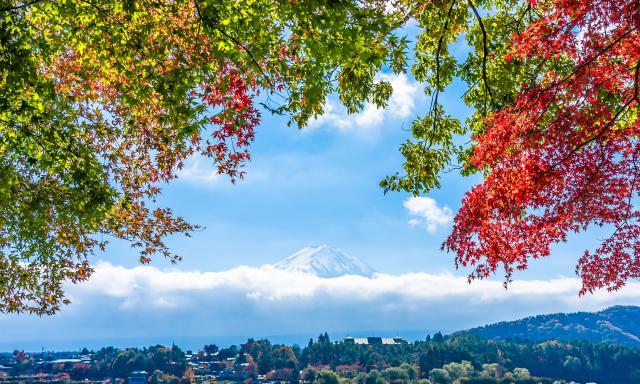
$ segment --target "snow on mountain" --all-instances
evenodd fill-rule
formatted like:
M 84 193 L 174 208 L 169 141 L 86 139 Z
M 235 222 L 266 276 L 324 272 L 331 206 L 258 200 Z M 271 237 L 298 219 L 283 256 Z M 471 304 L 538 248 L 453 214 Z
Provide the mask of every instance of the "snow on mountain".
M 358 275 L 367 277 L 371 277 L 376 271 L 364 261 L 356 257 L 349 255 L 335 247 L 324 245 L 314 246 L 304 248 L 288 257 L 274 264 L 274 267 L 283 270 L 307 273 L 315 275 L 319 277 L 328 278 L 336 277 L 346 275 Z

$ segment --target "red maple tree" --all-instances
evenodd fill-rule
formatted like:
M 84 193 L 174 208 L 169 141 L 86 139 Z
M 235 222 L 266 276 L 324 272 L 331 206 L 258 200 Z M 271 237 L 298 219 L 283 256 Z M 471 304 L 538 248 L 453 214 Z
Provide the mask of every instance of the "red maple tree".
M 582 279 L 581 295 L 602 288 L 618 290 L 629 278 L 640 278 L 640 213 L 637 208 L 640 165 L 640 119 L 639 78 L 640 56 L 640 2 L 613 0 L 553 0 L 538 4 L 530 0 L 531 4 L 542 16 L 528 26 L 524 32 L 514 36 L 507 60 L 536 57 L 567 62 L 571 70 L 560 73 L 550 72 L 541 74 L 536 85 L 522 85 L 514 105 L 486 117 L 487 129 L 473 138 L 477 144 L 471 157 L 474 166 L 488 171 L 485 180 L 468 192 L 455 219 L 453 231 L 443 245 L 444 249 L 455 252 L 457 265 L 474 267 L 470 279 L 487 277 L 503 266 L 508 284 L 514 270 L 526 269 L 528 260 L 548 256 L 553 244 L 565 241 L 570 233 L 582 231 L 593 225 L 613 227 L 613 232 L 594 252 L 586 251 L 579 261 L 576 271 Z

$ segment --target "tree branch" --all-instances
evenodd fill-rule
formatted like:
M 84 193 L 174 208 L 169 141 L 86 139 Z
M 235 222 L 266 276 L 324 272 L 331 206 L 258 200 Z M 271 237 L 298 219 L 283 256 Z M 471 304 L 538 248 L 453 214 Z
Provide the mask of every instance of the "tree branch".
M 27 2 L 20 5 L 9 7 L 2 8 L 1 7 L 0 12 L 8 12 L 22 9 L 30 6 L 42 1 L 43 0 L 34 0 Z
M 482 19 L 480 16 L 478 11 L 471 0 L 467 0 L 469 5 L 473 12 L 477 20 L 481 30 L 482 34 L 483 49 L 482 66 L 482 76 L 485 90 L 487 93 L 491 101 L 493 102 L 493 95 L 488 83 L 486 66 L 487 64 L 488 53 L 487 40 L 487 33 Z M 485 105 L 485 116 L 487 111 L 486 104 Z
M 234 37 L 222 29 L 217 25 L 217 20 L 210 18 L 206 17 L 202 12 L 198 0 L 194 0 L 198 16 L 203 22 L 208 22 L 213 24 L 209 26 L 222 34 L 236 45 L 246 52 L 252 62 L 260 72 L 264 79 L 266 80 L 270 87 L 273 87 L 273 84 L 270 79 L 252 53 L 247 47 Z
M 640 67 L 640 62 L 639 60 L 636 64 L 635 68 L 634 77 L 634 95 L 632 100 L 634 100 L 640 103 L 639 94 L 639 87 Z
M 602 55 L 608 51 L 613 47 L 619 43 L 625 38 L 635 31 L 635 28 L 632 28 L 627 31 L 613 40 L 590 58 L 579 65 L 570 73 L 559 81 L 552 84 L 548 87 L 544 89 L 545 91 L 551 88 L 556 87 L 562 84 L 568 80 L 583 68 L 589 65 Z
M 450 7 L 448 11 L 447 16 L 443 30 L 443 32 L 438 41 L 438 44 L 436 52 L 436 71 L 435 75 L 436 79 L 436 87 L 432 101 L 430 109 L 430 114 L 434 114 L 438 101 L 440 82 L 440 53 L 442 49 L 442 45 L 448 28 L 450 18 L 454 8 L 456 0 L 452 0 Z M 436 119 L 433 115 L 433 126 L 434 128 Z
M 553 164 L 540 174 L 537 178 L 541 177 L 550 172 L 555 168 L 566 161 L 570 158 L 577 152 L 584 147 L 603 136 L 608 129 L 617 121 L 622 114 L 629 106 L 634 99 L 635 98 L 631 98 L 620 107 L 609 122 L 606 124 L 593 136 L 579 144 L 568 153 L 564 156 L 558 161 Z

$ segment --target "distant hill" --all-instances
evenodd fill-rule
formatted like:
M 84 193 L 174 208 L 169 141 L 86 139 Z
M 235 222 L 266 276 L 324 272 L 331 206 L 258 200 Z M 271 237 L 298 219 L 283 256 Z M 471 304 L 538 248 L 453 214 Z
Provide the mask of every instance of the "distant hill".
M 634 306 L 614 306 L 599 312 L 560 313 L 534 316 L 518 320 L 501 322 L 458 332 L 456 334 L 470 333 L 487 339 L 503 339 L 516 338 L 534 341 L 540 341 L 552 339 L 565 340 L 574 340 L 583 339 L 595 342 L 605 342 L 616 343 L 631 346 L 640 347 L 640 307 Z

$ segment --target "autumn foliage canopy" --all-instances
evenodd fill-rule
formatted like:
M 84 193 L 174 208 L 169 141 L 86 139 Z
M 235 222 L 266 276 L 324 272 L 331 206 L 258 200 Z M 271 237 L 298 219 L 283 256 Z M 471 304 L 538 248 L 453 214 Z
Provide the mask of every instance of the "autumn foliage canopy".
M 582 294 L 604 288 L 615 290 L 621 288 L 629 278 L 640 278 L 640 213 L 637 208 L 639 180 L 640 124 L 639 74 L 640 60 L 640 4 L 636 1 L 601 0 L 559 0 L 498 3 L 487 16 L 482 16 L 472 1 L 462 2 L 453 0 L 432 15 L 447 20 L 437 34 L 420 38 L 417 49 L 430 52 L 424 59 L 420 55 L 413 69 L 416 76 L 429 84 L 434 101 L 428 114 L 414 122 L 413 133 L 416 140 L 403 145 L 406 174 L 389 177 L 381 185 L 388 190 L 407 190 L 417 194 L 438 186 L 438 172 L 458 166 L 463 174 L 482 173 L 485 180 L 467 193 L 455 218 L 452 232 L 443 245 L 443 249 L 455 253 L 457 266 L 472 267 L 470 279 L 487 277 L 503 269 L 507 285 L 514 271 L 526 269 L 530 260 L 550 255 L 553 244 L 565 241 L 570 233 L 580 232 L 593 225 L 611 227 L 612 234 L 595 251 L 585 251 L 575 271 L 582 277 Z M 451 82 L 453 75 L 465 79 L 469 87 L 464 99 L 476 111 L 465 125 L 446 115 L 438 100 L 438 92 Z M 458 63 L 445 49 L 463 31 L 467 32 L 468 45 L 475 48 L 464 63 Z M 456 146 L 454 137 L 470 135 L 470 145 Z
M 585 251 L 576 269 L 583 281 L 582 294 L 604 287 L 615 290 L 622 287 L 627 279 L 640 277 L 640 213 L 637 209 L 640 141 L 639 69 L 640 65 L 640 4 L 636 1 L 581 1 L 530 2 L 542 15 L 513 37 L 511 45 L 503 61 L 535 61 L 543 68 L 551 61 L 553 67 L 535 74 L 535 81 L 516 85 L 517 91 L 513 102 L 486 116 L 484 130 L 473 134 L 475 145 L 467 161 L 475 168 L 487 171 L 485 180 L 466 195 L 451 235 L 444 247 L 456 253 L 458 264 L 475 266 L 475 276 L 486 277 L 502 264 L 509 278 L 514 269 L 525 269 L 529 259 L 549 256 L 551 244 L 566 240 L 567 233 L 583 231 L 593 224 L 610 226 L 614 232 L 594 251 Z
M 472 268 L 471 278 L 484 278 L 504 269 L 507 282 L 532 259 L 548 256 L 553 245 L 594 224 L 612 228 L 612 234 L 597 250 L 585 252 L 576 270 L 583 280 L 582 293 L 622 287 L 628 279 L 640 277 L 640 214 L 637 210 L 640 107 L 638 86 L 640 54 L 640 4 L 634 0 L 417 0 L 273 1 L 269 0 L 91 1 L 0 1 L 0 312 L 55 313 L 64 302 L 63 283 L 87 280 L 92 270 L 87 258 L 113 238 L 126 240 L 139 250 L 140 261 L 147 264 L 155 254 L 178 261 L 165 244 L 168 235 L 190 233 L 198 228 L 155 202 L 163 184 L 173 181 L 189 156 L 203 156 L 232 181 L 241 180 L 261 111 L 284 115 L 300 127 L 321 113 L 328 94 L 336 93 L 349 112 L 357 112 L 369 101 L 383 108 L 392 92 L 391 85 L 375 76 L 386 67 L 399 74 L 408 70 L 424 85 L 433 102 L 412 125 L 412 139 L 401 146 L 405 169 L 380 182 L 385 191 L 398 190 L 421 194 L 440 186 L 439 174 L 457 167 L 463 174 L 482 173 L 485 180 L 467 193 L 443 248 L 456 254 L 457 265 Z M 457 77 L 469 85 L 463 99 L 475 112 L 465 123 L 450 116 L 438 97 Z M 407 22 L 417 23 L 421 30 L 411 52 L 402 31 Z M 465 40 L 470 53 L 462 61 L 450 54 L 449 45 Z

